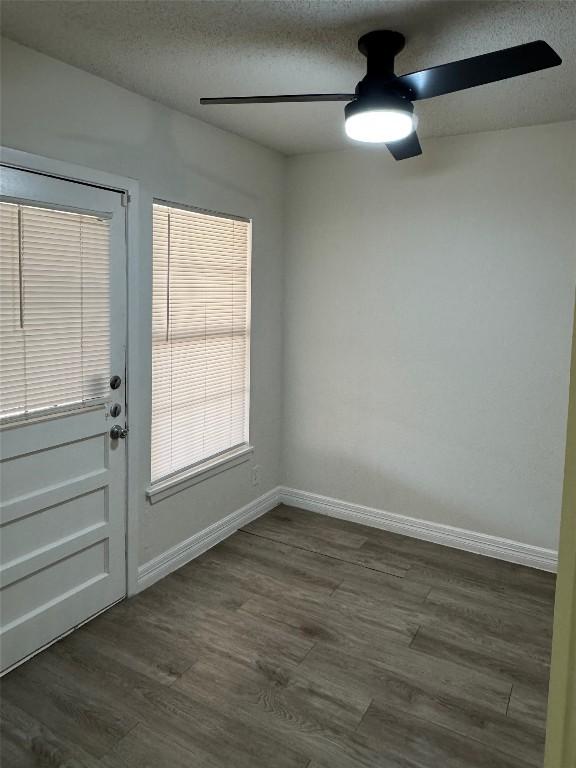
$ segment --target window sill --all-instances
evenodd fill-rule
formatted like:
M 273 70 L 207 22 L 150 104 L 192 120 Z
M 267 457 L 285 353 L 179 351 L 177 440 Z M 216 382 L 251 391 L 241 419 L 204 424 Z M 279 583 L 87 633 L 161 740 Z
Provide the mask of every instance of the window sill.
M 253 445 L 243 445 L 224 454 L 210 459 L 195 467 L 184 471 L 168 478 L 158 481 L 150 485 L 146 492 L 147 499 L 153 504 L 182 491 L 219 473 L 248 461 L 254 452 Z

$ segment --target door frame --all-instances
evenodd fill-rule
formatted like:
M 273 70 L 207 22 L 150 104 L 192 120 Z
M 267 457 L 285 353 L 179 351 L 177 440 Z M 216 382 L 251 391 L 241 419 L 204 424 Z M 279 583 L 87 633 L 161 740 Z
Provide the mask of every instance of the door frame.
M 140 185 L 136 180 L 60 160 L 53 159 L 0 145 L 0 164 L 6 166 L 51 176 L 68 181 L 106 188 L 126 195 L 125 213 L 127 290 L 126 367 L 126 422 L 130 426 L 133 440 L 127 439 L 126 444 L 126 593 L 129 598 L 138 592 L 139 531 L 137 471 L 137 450 L 131 447 L 131 442 L 136 446 L 138 430 L 132 422 L 131 403 L 136 403 L 136 376 L 130 374 L 137 370 L 137 342 L 139 322 L 137 281 L 139 244 L 139 219 Z
M 556 591 L 551 670 L 548 703 L 546 738 L 545 768 L 561 768 L 574 765 L 573 761 L 576 756 L 576 462 L 576 298 L 575 294 L 569 400 L 562 516 L 559 547 L 559 562 Z

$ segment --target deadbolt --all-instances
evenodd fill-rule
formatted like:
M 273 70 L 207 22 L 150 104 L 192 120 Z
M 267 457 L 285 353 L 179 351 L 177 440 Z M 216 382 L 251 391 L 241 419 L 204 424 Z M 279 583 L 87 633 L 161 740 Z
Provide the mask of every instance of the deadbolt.
M 122 409 L 120 404 L 119 403 L 115 403 L 111 405 L 110 410 L 110 414 L 111 416 L 116 418 L 117 417 L 121 414 Z
M 116 375 L 115 375 L 111 377 L 109 384 L 110 384 L 110 388 L 114 390 L 118 389 L 121 385 L 122 381 L 120 376 Z
M 110 436 L 112 440 L 125 439 L 129 431 L 127 427 L 123 427 L 120 425 L 114 425 L 110 431 Z

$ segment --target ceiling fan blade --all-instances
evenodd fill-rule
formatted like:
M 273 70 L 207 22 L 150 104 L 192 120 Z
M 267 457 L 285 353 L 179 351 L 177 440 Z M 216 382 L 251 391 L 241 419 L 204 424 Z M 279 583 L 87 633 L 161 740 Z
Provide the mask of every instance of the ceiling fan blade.
M 540 40 L 450 63 L 417 72 L 401 75 L 397 81 L 408 86 L 413 92 L 413 100 L 429 98 L 541 70 L 561 64 L 562 60 L 554 50 L 544 41 Z
M 306 94 L 286 95 L 264 96 L 233 97 L 215 98 L 200 98 L 200 104 L 248 104 L 253 103 L 257 104 L 270 103 L 309 102 L 350 101 L 355 98 L 355 94 L 341 93 L 336 94 Z
M 422 150 L 417 133 L 414 131 L 407 138 L 396 141 L 387 143 L 386 145 L 391 154 L 397 161 L 417 156 L 422 154 Z

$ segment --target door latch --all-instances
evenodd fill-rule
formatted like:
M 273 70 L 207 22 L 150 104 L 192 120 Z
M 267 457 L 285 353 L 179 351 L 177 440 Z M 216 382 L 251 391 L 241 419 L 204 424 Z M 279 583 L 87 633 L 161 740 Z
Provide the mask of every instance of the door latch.
M 125 439 L 129 431 L 128 427 L 123 427 L 120 425 L 114 425 L 110 431 L 110 436 L 112 440 Z

